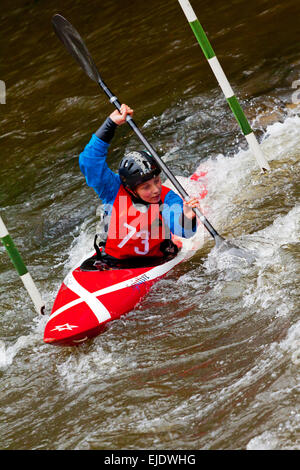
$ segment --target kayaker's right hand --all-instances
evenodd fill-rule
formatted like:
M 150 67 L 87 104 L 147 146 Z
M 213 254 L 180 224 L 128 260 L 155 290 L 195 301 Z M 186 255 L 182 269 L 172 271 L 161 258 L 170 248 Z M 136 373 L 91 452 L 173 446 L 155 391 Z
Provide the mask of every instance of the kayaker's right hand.
M 120 110 L 121 111 L 116 110 L 109 115 L 110 119 L 118 125 L 118 126 L 123 124 L 127 121 L 126 120 L 127 115 L 133 116 L 133 111 L 130 107 L 125 104 L 122 104 Z

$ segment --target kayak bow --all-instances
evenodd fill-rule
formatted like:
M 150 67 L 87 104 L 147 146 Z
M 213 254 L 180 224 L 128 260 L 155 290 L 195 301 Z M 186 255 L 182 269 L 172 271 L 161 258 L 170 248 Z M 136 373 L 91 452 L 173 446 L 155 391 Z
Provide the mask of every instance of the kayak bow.
M 72 270 L 66 277 L 60 288 L 54 303 L 52 311 L 45 328 L 44 337 L 44 342 L 55 345 L 72 346 L 77 345 L 100 334 L 104 330 L 107 323 L 118 318 L 132 310 L 144 297 L 152 286 L 156 282 L 168 273 L 172 268 L 186 259 L 188 255 L 187 250 L 181 250 L 173 259 L 158 265 L 149 267 L 137 268 L 86 271 L 82 269 L 81 265 Z

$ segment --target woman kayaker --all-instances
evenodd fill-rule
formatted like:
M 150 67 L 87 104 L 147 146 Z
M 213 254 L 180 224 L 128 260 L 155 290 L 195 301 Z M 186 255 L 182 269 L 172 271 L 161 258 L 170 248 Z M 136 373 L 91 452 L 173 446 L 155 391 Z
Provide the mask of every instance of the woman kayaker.
M 192 209 L 199 206 L 198 198 L 191 198 L 188 202 L 184 202 L 181 197 L 168 188 L 162 185 L 160 175 L 161 170 L 151 155 L 144 151 L 135 151 L 127 153 L 121 160 L 117 174 L 108 168 L 106 160 L 109 145 L 114 135 L 115 129 L 126 122 L 126 115 L 133 116 L 133 110 L 124 103 L 119 111 L 115 109 L 92 137 L 79 157 L 80 168 L 85 176 L 87 184 L 96 191 L 103 203 L 102 214 L 101 254 L 98 246 L 95 241 L 95 247 L 101 260 L 110 265 L 116 265 L 132 263 L 132 265 L 148 265 L 153 262 L 161 260 L 178 252 L 178 248 L 172 241 L 172 235 L 189 238 L 195 234 L 197 227 L 196 217 Z

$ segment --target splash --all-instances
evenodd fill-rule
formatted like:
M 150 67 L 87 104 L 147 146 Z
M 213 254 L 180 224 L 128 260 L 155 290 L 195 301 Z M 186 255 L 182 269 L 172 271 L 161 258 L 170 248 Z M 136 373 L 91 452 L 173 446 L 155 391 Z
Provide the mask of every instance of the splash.
M 6 346 L 4 341 L 0 341 L 0 369 L 3 370 L 7 368 L 12 364 L 15 357 L 21 350 L 25 349 L 30 346 L 32 346 L 33 338 L 32 334 L 27 336 L 22 336 L 18 338 L 16 342 L 12 345 L 7 347 Z

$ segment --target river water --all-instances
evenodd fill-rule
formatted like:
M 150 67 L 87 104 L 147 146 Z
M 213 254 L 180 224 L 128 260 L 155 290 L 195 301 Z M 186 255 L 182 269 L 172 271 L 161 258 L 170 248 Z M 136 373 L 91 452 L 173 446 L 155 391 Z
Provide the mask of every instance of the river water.
M 272 172 L 262 175 L 176 0 L 59 1 L 1 0 L 1 53 L 0 79 L 6 83 L 6 104 L 1 104 L 1 145 L 0 194 L 2 216 L 46 302 L 46 316 L 38 316 L 2 246 L 0 250 L 0 364 L 1 388 L 0 449 L 267 449 L 300 449 L 299 369 L 300 365 L 299 271 L 299 181 L 300 121 L 297 91 L 300 87 L 300 5 L 298 0 L 278 0 L 191 1 L 269 161 Z M 257 261 L 251 266 L 217 252 L 209 236 L 196 254 L 153 287 L 147 298 L 125 317 L 112 323 L 104 334 L 77 348 L 57 348 L 43 343 L 43 331 L 56 294 L 65 275 L 91 248 L 96 225 L 97 196 L 87 187 L 78 166 L 78 155 L 91 136 L 112 109 L 99 88 L 84 74 L 52 32 L 51 18 L 56 12 L 63 14 L 80 31 L 105 81 L 119 98 L 134 108 L 136 122 L 176 175 L 187 177 L 199 168 L 207 170 L 205 208 L 211 222 L 223 236 L 258 253 Z M 137 139 L 125 125 L 117 131 L 109 153 L 108 163 L 114 171 L 124 151 L 137 147 Z

